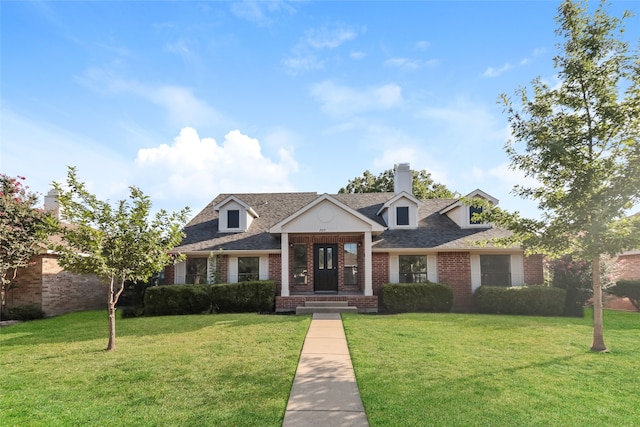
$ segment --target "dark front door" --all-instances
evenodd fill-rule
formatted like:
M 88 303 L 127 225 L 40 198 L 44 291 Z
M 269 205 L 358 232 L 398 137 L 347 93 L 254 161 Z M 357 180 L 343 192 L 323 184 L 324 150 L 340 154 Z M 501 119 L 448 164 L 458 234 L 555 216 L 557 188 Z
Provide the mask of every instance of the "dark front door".
M 314 290 L 317 292 L 338 292 L 338 260 L 337 245 L 333 244 L 314 244 Z

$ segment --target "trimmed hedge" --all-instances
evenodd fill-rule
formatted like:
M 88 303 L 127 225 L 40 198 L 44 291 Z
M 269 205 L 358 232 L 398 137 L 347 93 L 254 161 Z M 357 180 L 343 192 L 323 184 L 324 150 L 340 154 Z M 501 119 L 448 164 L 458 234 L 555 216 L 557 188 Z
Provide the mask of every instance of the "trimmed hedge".
M 448 286 L 443 284 L 427 282 L 428 283 L 384 284 L 381 289 L 382 305 L 387 311 L 392 313 L 409 312 L 449 312 L 453 305 L 453 290 Z
M 482 286 L 475 291 L 476 299 L 477 312 L 491 314 L 527 315 L 546 316 L 561 316 L 564 312 L 566 293 L 564 289 L 539 285 L 533 286 L 501 287 Z
M 43 310 L 36 306 L 32 305 L 27 305 L 23 306 L 19 306 L 6 309 L 2 312 L 2 320 L 12 320 L 25 321 L 41 319 L 45 317 Z
M 212 302 L 211 298 L 210 285 L 169 285 L 165 286 L 150 287 L 146 289 L 144 299 L 144 314 L 149 316 L 195 314 L 210 313 L 212 309 Z
M 637 310 L 640 311 L 640 280 L 620 280 L 613 286 L 607 290 L 610 293 L 619 297 L 627 297 Z
M 212 285 L 208 284 L 194 285 L 170 285 L 150 287 L 146 289 L 144 297 L 144 314 L 149 316 L 168 315 L 199 314 L 217 312 L 221 313 L 242 312 L 274 312 L 275 304 L 276 285 L 274 281 L 248 281 L 239 283 Z M 127 312 L 125 317 L 134 317 L 140 313 L 134 312 Z
M 275 305 L 276 285 L 274 281 L 266 280 L 261 281 L 249 281 L 231 284 L 223 284 L 211 285 L 211 292 L 214 310 L 220 313 L 245 312 L 270 312 L 274 311 Z

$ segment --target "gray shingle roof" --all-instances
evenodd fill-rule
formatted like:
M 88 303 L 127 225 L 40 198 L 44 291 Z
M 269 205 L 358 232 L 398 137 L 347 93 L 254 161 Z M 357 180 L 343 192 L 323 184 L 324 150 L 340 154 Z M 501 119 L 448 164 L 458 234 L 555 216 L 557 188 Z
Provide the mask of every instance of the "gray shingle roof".
M 182 252 L 229 250 L 265 250 L 280 249 L 280 239 L 267 232 L 272 226 L 282 221 L 321 196 L 316 193 L 306 192 L 304 193 L 266 193 L 220 194 L 189 222 L 184 229 L 186 236 L 176 250 Z M 420 227 L 416 230 L 386 230 L 374 239 L 373 244 L 374 249 L 424 248 L 438 250 L 459 250 L 474 247 L 474 241 L 504 236 L 509 233 L 504 230 L 493 228 L 462 229 L 445 215 L 440 215 L 439 211 L 455 202 L 455 199 L 431 199 L 422 201 L 418 211 Z M 231 195 L 237 197 L 255 210 L 260 217 L 254 219 L 247 232 L 233 233 L 218 233 L 218 213 L 212 208 Z M 338 194 L 330 196 L 370 219 L 384 226 L 384 220 L 376 214 L 383 205 L 395 195 L 392 193 L 362 193 L 358 194 Z

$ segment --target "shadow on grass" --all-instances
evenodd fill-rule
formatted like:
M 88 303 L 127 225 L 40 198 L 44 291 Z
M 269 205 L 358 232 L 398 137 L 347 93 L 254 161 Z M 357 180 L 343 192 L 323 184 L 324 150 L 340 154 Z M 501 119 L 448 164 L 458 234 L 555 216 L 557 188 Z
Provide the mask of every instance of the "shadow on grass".
M 107 312 L 102 310 L 72 313 L 45 319 L 26 322 L 2 328 L 0 332 L 0 347 L 62 343 L 98 340 L 108 340 L 108 319 Z M 304 316 L 276 316 L 247 313 L 238 314 L 214 314 L 128 318 L 124 319 L 120 318 L 116 319 L 116 337 L 140 337 L 193 332 L 210 327 L 243 327 L 268 323 L 281 324 L 308 322 L 308 318 Z

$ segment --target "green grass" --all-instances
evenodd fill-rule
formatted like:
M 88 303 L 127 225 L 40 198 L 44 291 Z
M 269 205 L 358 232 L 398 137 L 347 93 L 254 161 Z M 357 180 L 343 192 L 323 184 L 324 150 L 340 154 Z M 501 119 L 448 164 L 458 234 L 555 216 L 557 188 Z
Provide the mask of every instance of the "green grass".
M 605 311 L 605 341 L 612 352 L 608 354 L 589 353 L 592 329 L 589 311 L 584 319 L 450 314 L 410 314 L 387 316 L 343 315 L 343 321 L 362 398 L 371 426 L 640 426 L 640 314 Z
M 117 321 L 117 351 L 105 352 L 107 340 L 107 320 L 106 311 L 77 313 L 7 327 L 0 329 L 0 426 L 203 426 L 281 426 L 299 355 L 310 320 L 309 316 L 261 316 L 252 314 L 183 316 L 123 319 Z

